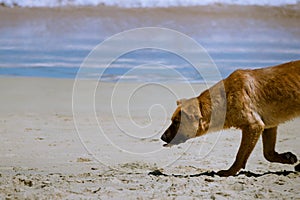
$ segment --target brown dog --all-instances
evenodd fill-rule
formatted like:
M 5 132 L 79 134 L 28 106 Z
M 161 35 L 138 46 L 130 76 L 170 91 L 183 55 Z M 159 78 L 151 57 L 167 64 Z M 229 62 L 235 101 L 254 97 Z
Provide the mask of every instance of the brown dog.
M 234 127 L 242 130 L 242 139 L 234 164 L 227 170 L 222 170 L 217 173 L 221 176 L 228 176 L 235 175 L 241 168 L 245 168 L 246 163 L 260 136 L 262 134 L 264 156 L 268 161 L 289 164 L 293 164 L 297 162 L 297 157 L 290 152 L 280 154 L 275 151 L 275 147 L 277 128 L 279 124 L 292 119 L 300 115 L 300 60 L 272 67 L 252 70 L 238 70 L 234 72 L 227 78 L 205 91 L 197 97 L 191 99 L 178 101 L 177 103 L 178 107 L 172 117 L 172 123 L 162 136 L 161 139 L 169 144 L 177 144 L 194 137 L 200 136 L 208 132 Z

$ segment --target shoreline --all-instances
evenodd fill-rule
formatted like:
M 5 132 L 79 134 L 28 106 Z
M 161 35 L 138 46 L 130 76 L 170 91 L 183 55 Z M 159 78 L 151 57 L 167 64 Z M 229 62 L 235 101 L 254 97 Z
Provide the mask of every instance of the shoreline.
M 22 69 L 28 67 L 39 76 L 49 73 L 54 76 L 64 76 L 69 77 L 94 47 L 114 35 L 127 30 L 144 27 L 160 27 L 172 29 L 182 33 L 193 39 L 205 49 L 221 70 L 221 74 L 225 76 L 238 68 L 255 68 L 279 64 L 293 60 L 299 60 L 300 56 L 299 48 L 300 36 L 300 30 L 298 26 L 300 19 L 299 8 L 277 7 L 239 6 L 225 6 L 215 5 L 205 7 L 138 9 L 126 9 L 113 7 L 51 8 L 0 8 L 0 28 L 1 32 L 0 51 L 1 69 L 11 67 L 10 74 L 27 74 Z M 171 61 L 172 57 L 166 54 L 162 57 L 150 53 L 141 57 L 128 57 L 126 62 L 119 62 L 121 69 L 141 65 L 146 61 L 153 61 L 153 57 L 163 64 L 174 65 Z M 51 71 L 51 67 L 57 68 Z M 179 70 L 181 66 L 176 66 Z

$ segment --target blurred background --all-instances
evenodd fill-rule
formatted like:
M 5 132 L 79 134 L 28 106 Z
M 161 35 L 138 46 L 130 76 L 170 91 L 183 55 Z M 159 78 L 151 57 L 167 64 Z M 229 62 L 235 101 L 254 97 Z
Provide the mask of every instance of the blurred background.
M 206 49 L 208 53 L 215 62 L 223 77 L 225 77 L 237 68 L 256 68 L 279 64 L 300 58 L 300 4 L 298 0 L 250 0 L 246 1 L 238 0 L 207 0 L 203 1 L 189 0 L 154 0 L 132 0 L 128 1 L 112 0 L 42 0 L 38 1 L 10 0 L 0 0 L 0 76 L 20 76 L 62 78 L 75 78 L 78 70 L 85 57 L 99 44 L 113 35 L 133 28 L 152 27 L 159 27 L 172 29 L 183 33 L 195 40 Z M 137 66 L 146 64 L 148 76 L 141 70 L 141 75 L 132 76 L 127 81 L 175 81 L 169 76 L 158 76 L 155 72 L 158 65 L 170 66 L 185 76 L 187 80 L 194 82 L 203 82 L 202 78 L 196 75 L 192 67 L 183 59 L 169 52 L 153 49 L 146 49 L 130 52 L 121 56 L 110 65 L 102 81 L 114 82 L 119 80 L 127 71 Z

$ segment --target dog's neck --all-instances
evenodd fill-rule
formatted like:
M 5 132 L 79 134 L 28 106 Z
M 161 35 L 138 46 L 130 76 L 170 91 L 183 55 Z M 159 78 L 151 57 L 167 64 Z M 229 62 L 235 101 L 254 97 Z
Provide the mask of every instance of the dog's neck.
M 209 128 L 208 132 L 217 131 L 218 131 L 225 128 L 224 124 L 226 115 L 226 96 L 222 81 L 217 84 L 209 89 L 204 91 L 198 98 L 200 111 L 202 115 L 202 120 L 203 120 L 208 124 Z
M 206 121 L 210 122 L 211 116 L 211 99 L 209 94 L 209 90 L 204 91 L 198 98 L 199 102 L 199 108 L 203 119 Z

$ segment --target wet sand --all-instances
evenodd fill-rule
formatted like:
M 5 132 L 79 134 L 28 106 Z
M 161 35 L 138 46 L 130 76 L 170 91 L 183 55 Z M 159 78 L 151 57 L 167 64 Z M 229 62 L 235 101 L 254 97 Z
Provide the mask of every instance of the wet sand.
M 261 36 L 260 31 L 265 31 L 265 35 L 269 33 L 268 29 L 286 29 L 286 34 L 292 34 L 295 38 L 299 32 L 298 26 L 300 4 L 291 6 L 277 7 L 249 6 L 221 5 L 216 5 L 193 7 L 183 7 L 137 9 L 133 8 L 128 9 L 115 7 L 107 7 L 103 6 L 93 7 L 78 7 L 74 8 L 70 7 L 58 8 L 12 8 L 0 7 L 0 29 L 27 28 L 33 28 L 29 32 L 37 32 L 38 36 L 49 36 L 54 35 L 62 37 L 71 36 L 70 34 L 83 34 L 92 36 L 101 39 L 109 37 L 114 34 L 133 28 L 148 27 L 161 27 L 174 29 L 195 38 L 201 42 L 218 35 L 221 31 L 227 36 L 241 36 L 243 35 L 248 37 Z M 254 28 L 257 30 L 250 30 Z

